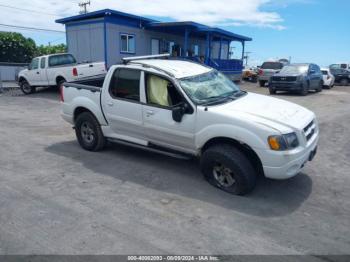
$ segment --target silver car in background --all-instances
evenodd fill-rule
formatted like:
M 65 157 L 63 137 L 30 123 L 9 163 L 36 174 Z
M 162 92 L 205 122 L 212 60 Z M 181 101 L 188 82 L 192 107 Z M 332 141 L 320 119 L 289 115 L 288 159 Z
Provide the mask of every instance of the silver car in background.
M 260 87 L 264 87 L 266 84 L 270 82 L 270 78 L 276 73 L 277 73 L 283 68 L 285 64 L 283 62 L 277 61 L 267 61 L 269 62 L 264 62 L 259 70 L 258 75 L 258 79 L 259 85 Z

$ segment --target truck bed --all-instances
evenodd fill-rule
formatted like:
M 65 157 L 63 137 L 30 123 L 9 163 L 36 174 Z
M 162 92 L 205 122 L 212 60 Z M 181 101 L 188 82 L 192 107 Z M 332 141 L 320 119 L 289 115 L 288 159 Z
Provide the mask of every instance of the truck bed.
M 80 107 L 87 108 L 95 115 L 100 124 L 104 125 L 107 124 L 102 110 L 101 103 L 101 92 L 103 85 L 105 75 L 99 75 L 97 76 L 89 77 L 81 79 L 77 81 L 70 82 L 64 83 L 61 93 L 62 97 L 62 112 L 65 119 L 70 123 L 74 124 L 74 113 L 75 109 Z
M 70 82 L 65 83 L 64 86 L 67 87 L 73 87 L 79 89 L 84 89 L 92 91 L 100 91 L 100 90 L 103 86 L 103 85 L 105 78 L 105 74 L 101 75 L 83 78 L 76 81 Z

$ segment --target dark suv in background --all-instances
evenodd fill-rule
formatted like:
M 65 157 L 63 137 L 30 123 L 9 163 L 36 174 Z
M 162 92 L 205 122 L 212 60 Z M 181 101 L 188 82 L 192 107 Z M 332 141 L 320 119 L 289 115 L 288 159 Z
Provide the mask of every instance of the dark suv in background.
M 322 91 L 323 83 L 323 75 L 321 71 L 319 66 L 315 64 L 291 64 L 283 67 L 280 72 L 271 77 L 271 81 L 269 87 L 270 94 L 274 94 L 278 91 L 284 91 L 297 92 L 303 95 L 307 95 L 309 90 L 314 90 L 318 92 Z
M 335 78 L 335 83 L 339 84 L 343 86 L 348 86 L 350 82 L 350 71 L 349 71 L 345 69 L 332 69 L 331 67 L 330 71 Z
M 274 62 L 272 61 L 270 62 L 264 62 L 260 68 L 258 74 L 258 80 L 260 87 L 264 87 L 270 80 L 271 76 L 272 76 L 283 68 L 284 64 L 284 63 L 278 61 Z

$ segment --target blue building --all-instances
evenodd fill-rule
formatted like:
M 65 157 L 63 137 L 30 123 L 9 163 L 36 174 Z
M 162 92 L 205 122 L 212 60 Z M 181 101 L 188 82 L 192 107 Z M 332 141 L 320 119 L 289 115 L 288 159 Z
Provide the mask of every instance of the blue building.
M 138 56 L 155 54 L 170 53 L 172 56 L 202 62 L 223 72 L 234 80 L 240 79 L 242 73 L 245 42 L 253 40 L 251 38 L 220 29 L 193 22 L 162 22 L 146 18 L 109 9 L 107 9 L 56 20 L 57 23 L 65 24 L 68 51 L 77 57 L 78 62 L 89 61 L 104 61 L 108 67 L 112 65 L 121 63 L 122 58 L 129 56 Z M 233 40 L 242 44 L 242 50 L 241 59 L 230 59 L 230 47 Z

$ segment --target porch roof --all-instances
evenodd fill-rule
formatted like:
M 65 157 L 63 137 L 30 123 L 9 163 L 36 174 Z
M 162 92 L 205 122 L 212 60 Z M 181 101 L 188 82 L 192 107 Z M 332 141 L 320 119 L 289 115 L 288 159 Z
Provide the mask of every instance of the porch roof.
M 211 33 L 215 37 L 244 42 L 245 41 L 252 41 L 252 38 L 236 34 L 229 31 L 214 27 L 207 26 L 202 24 L 190 21 L 185 21 L 183 22 L 151 22 L 145 25 L 146 28 L 150 30 L 155 30 L 163 32 L 172 33 L 183 34 L 184 31 L 188 30 L 192 34 L 200 36 L 205 37 L 207 33 Z

